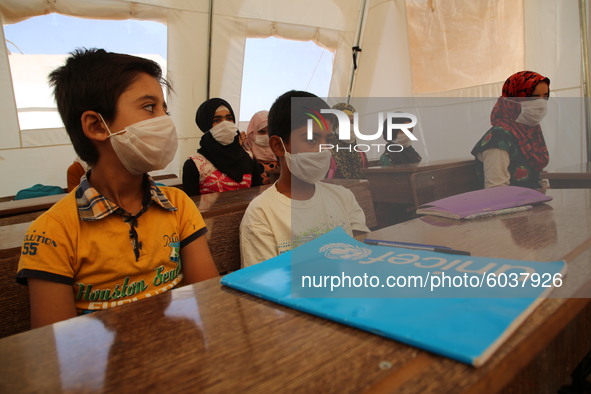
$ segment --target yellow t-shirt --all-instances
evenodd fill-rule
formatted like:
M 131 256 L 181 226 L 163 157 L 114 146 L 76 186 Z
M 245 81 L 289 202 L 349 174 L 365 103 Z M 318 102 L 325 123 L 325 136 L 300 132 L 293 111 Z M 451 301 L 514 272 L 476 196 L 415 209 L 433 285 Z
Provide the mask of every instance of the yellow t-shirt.
M 18 268 L 17 280 L 25 284 L 27 278 L 37 278 L 72 285 L 77 310 L 79 314 L 108 308 L 155 295 L 171 289 L 181 281 L 183 276 L 180 258 L 180 249 L 206 232 L 205 224 L 194 202 L 181 190 L 170 187 L 157 188 L 151 181 L 154 190 L 148 209 L 137 217 L 135 230 L 137 234 L 137 241 L 134 246 L 131 233 L 132 223 L 116 212 L 105 212 L 103 203 L 102 218 L 93 217 L 82 220 L 84 209 L 97 209 L 91 206 L 92 198 L 86 200 L 87 206 L 80 206 L 80 199 L 90 195 L 102 197 L 90 187 L 90 192 L 74 190 L 31 224 L 25 236 Z M 160 191 L 158 199 L 155 192 Z

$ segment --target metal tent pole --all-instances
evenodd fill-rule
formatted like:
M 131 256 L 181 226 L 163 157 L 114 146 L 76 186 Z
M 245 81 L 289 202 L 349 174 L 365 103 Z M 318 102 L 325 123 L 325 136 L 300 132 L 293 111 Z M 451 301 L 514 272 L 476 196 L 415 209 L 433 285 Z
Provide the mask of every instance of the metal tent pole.
M 355 41 L 355 45 L 352 47 L 353 65 L 351 69 L 350 81 L 347 93 L 347 103 L 349 103 L 351 97 L 355 79 L 356 75 L 357 65 L 357 57 L 358 53 L 362 51 L 361 46 L 360 48 L 362 34 L 364 29 L 367 10 L 367 0 L 363 0 L 361 9 L 360 14 L 357 32 Z
M 585 115 L 586 137 L 586 142 L 587 162 L 591 161 L 591 84 L 589 62 L 589 30 L 587 22 L 588 11 L 587 10 L 587 0 L 579 0 L 579 14 L 580 20 L 582 61 L 583 95 Z
M 208 48 L 207 79 L 206 83 L 207 95 L 207 99 L 211 99 L 211 70 L 212 66 L 211 62 L 212 62 L 211 58 L 212 52 L 212 42 L 213 20 L 213 12 L 214 0 L 209 0 L 209 15 L 208 38 Z

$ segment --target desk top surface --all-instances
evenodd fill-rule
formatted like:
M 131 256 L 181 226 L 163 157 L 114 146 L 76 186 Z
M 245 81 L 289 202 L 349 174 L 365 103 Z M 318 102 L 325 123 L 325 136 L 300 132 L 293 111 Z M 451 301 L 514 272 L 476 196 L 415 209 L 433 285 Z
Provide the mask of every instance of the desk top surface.
M 475 165 L 475 159 L 455 159 L 453 160 L 446 160 L 424 161 L 417 163 L 398 164 L 386 167 L 378 166 L 370 167 L 366 169 L 362 169 L 362 173 L 369 175 L 383 173 L 412 173 L 431 170 L 455 167 L 460 166 L 470 166 Z
M 389 389 L 404 392 L 424 392 L 495 391 L 504 386 L 518 371 L 515 365 L 526 365 L 566 323 L 575 317 L 589 300 L 581 299 L 546 299 L 483 367 L 476 368 L 365 332 L 280 306 L 221 286 L 217 278 L 111 310 L 76 318 L 0 340 L 0 391 L 97 391 L 159 389 L 170 391 L 314 391 L 333 392 Z M 551 261 L 569 255 L 569 264 L 578 267 L 588 266 L 591 250 L 584 245 L 591 243 L 591 190 L 550 191 L 555 200 L 526 212 L 467 222 L 438 218 L 430 223 L 420 218 L 373 233 L 372 237 L 382 236 L 386 239 L 444 244 L 480 255 Z
M 543 178 L 550 179 L 591 179 L 591 162 L 587 162 L 574 165 L 558 168 L 554 170 L 550 171 L 545 171 L 541 174 Z

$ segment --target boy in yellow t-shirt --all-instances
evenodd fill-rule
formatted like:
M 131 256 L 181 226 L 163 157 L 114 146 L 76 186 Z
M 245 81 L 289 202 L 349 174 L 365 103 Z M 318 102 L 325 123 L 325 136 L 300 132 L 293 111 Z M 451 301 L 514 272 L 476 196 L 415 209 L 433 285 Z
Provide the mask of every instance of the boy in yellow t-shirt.
M 156 186 L 147 172 L 165 168 L 176 154 L 177 138 L 174 125 L 168 115 L 162 87 L 171 88 L 157 63 L 143 58 L 96 49 L 75 51 L 65 64 L 50 74 L 58 109 L 76 152 L 92 169 L 82 178 L 79 186 L 31 224 L 24 239 L 16 280 L 29 286 L 32 326 L 37 327 L 93 311 L 108 308 L 165 292 L 181 283 L 191 283 L 218 276 L 204 235 L 207 230 L 200 214 L 193 201 L 178 189 Z

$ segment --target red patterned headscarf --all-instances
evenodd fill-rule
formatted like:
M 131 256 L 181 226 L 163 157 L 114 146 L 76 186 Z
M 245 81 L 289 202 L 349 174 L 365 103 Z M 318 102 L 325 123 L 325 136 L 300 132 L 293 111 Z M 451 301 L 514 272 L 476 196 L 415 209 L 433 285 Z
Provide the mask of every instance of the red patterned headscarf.
M 537 73 L 530 71 L 521 71 L 510 76 L 505 82 L 502 89 L 502 97 L 499 97 L 491 113 L 491 124 L 502 128 L 512 133 L 518 141 L 520 149 L 532 167 L 540 172 L 548 163 L 549 157 L 547 148 L 540 125 L 532 126 L 523 125 L 514 121 L 519 117 L 521 110 L 521 104 L 518 102 L 508 101 L 503 97 L 531 97 L 538 83 L 543 82 L 550 84 L 550 79 Z

